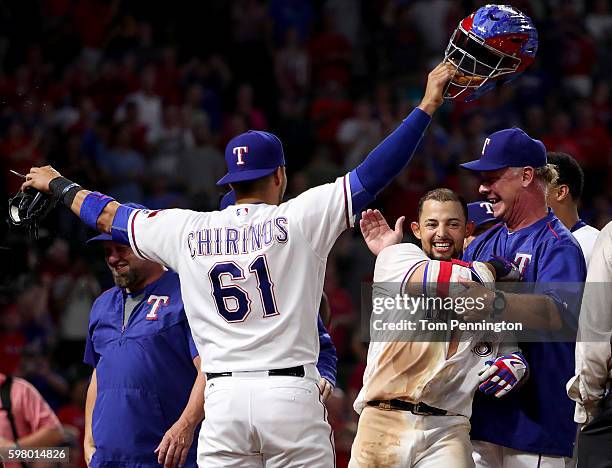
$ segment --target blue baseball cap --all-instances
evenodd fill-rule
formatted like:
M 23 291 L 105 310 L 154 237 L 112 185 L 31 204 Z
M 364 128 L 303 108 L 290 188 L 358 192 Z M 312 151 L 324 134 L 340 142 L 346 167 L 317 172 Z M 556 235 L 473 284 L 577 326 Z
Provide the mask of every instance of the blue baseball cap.
M 468 211 L 468 221 L 474 221 L 476 228 L 486 223 L 494 221 L 500 221 L 494 217 L 493 212 L 492 204 L 488 202 L 484 201 L 479 201 L 477 202 L 470 203 L 467 205 Z
M 217 182 L 217 186 L 235 182 L 254 180 L 272 174 L 278 167 L 286 165 L 281 141 L 274 134 L 263 131 L 250 130 L 235 137 L 226 145 L 225 157 L 228 173 Z
M 112 241 L 112 235 L 108 233 L 101 233 L 91 238 L 86 241 L 86 245 L 94 242 L 105 241 Z M 129 202 L 122 205 L 137 209 L 147 209 L 146 207 L 140 204 Z
M 541 167 L 547 165 L 546 150 L 542 142 L 532 138 L 519 128 L 515 128 L 501 130 L 492 134 L 485 140 L 480 159 L 461 164 L 461 167 L 473 171 L 491 171 L 509 167 L 523 167 L 527 166 L 536 167 Z

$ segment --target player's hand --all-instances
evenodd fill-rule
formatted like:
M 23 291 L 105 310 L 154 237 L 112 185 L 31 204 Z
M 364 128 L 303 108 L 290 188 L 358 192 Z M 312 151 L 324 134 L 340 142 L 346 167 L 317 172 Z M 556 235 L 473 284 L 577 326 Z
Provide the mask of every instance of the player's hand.
M 326 379 L 322 377 L 321 376 L 319 383 L 319 389 L 321 396 L 322 401 L 325 402 L 329 396 L 330 396 L 333 391 L 334 388 L 332 384 Z
M 86 464 L 89 466 L 92 458 L 96 449 L 95 445 L 92 443 L 88 443 L 86 440 L 84 443 L 84 449 L 83 453 Z
M 51 166 L 43 166 L 41 167 L 32 167 L 26 176 L 26 180 L 21 187 L 22 192 L 26 188 L 31 187 L 45 194 L 50 194 L 49 183 L 54 179 L 62 175 Z
M 158 446 L 154 452 L 158 457 L 158 463 L 167 468 L 177 466 L 182 467 L 185 463 L 188 453 L 193 441 L 195 427 L 182 419 L 179 419 L 171 428 L 167 430 Z
M 521 352 L 511 354 L 499 357 L 493 361 L 487 361 L 486 365 L 479 371 L 479 377 L 480 381 L 479 390 L 489 395 L 493 394 L 495 397 L 500 398 L 509 392 L 522 380 L 528 377 L 528 365 Z
M 442 62 L 435 67 L 429 74 L 426 88 L 424 96 L 419 106 L 418 107 L 429 115 L 432 116 L 437 109 L 441 106 L 444 100 L 443 96 L 447 83 L 456 72 L 456 67 L 449 63 Z
M 522 276 L 516 264 L 501 256 L 492 256 L 487 262 L 495 271 L 496 278 L 498 281 L 513 282 L 522 281 Z
M 493 302 L 495 299 L 495 292 L 478 282 L 459 277 L 457 281 L 467 289 L 456 296 L 457 297 L 472 298 L 474 304 L 482 304 L 482 307 L 473 307 L 467 308 L 465 312 L 461 315 L 464 320 L 470 322 L 479 321 L 490 317 L 493 310 Z
M 390 228 L 387 222 L 379 210 L 369 210 L 362 212 L 362 217 L 360 221 L 360 228 L 364 239 L 371 252 L 376 256 L 386 247 L 400 243 L 403 237 L 403 224 L 405 217 L 400 217 L 396 222 L 394 231 Z

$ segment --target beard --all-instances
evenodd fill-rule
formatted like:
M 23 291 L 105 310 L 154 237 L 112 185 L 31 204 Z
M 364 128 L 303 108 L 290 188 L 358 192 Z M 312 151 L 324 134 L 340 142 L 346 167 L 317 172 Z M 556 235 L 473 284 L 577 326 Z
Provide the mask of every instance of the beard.
M 121 288 L 129 288 L 134 285 L 139 283 L 141 279 L 140 276 L 137 272 L 131 270 L 124 273 L 120 273 L 112 272 L 112 274 L 115 285 Z

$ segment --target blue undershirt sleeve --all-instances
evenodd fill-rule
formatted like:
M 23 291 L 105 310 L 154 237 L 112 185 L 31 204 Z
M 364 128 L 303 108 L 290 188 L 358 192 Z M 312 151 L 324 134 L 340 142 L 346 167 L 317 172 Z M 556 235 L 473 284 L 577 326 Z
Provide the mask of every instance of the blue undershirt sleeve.
M 319 334 L 320 350 L 317 367 L 321 376 L 327 380 L 334 386 L 336 385 L 337 365 L 337 355 L 335 347 L 328 332 L 327 331 L 320 316 L 318 318 L 318 330 Z
M 363 162 L 348 175 L 351 188 L 353 212 L 358 212 L 367 206 L 401 171 L 409 162 L 418 146 L 425 131 L 431 120 L 430 116 L 419 108 L 415 108 L 409 116 L 384 140 L 373 150 L 369 154 Z
M 125 245 L 129 245 L 128 232 L 128 221 L 131 214 L 136 209 L 124 205 L 120 205 L 117 210 L 113 219 L 111 231 L 112 240 L 115 242 L 120 243 Z

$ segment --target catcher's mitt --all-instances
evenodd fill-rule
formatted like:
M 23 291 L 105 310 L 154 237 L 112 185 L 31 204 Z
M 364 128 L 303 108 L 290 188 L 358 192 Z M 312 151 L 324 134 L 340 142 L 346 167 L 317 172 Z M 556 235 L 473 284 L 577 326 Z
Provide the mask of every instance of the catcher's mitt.
M 9 224 L 13 227 L 27 228 L 31 236 L 38 240 L 38 230 L 39 222 L 46 217 L 51 210 L 56 206 L 56 200 L 50 195 L 46 195 L 36 190 L 29 188 L 25 192 L 20 191 L 13 197 L 9 199 L 8 218 Z

